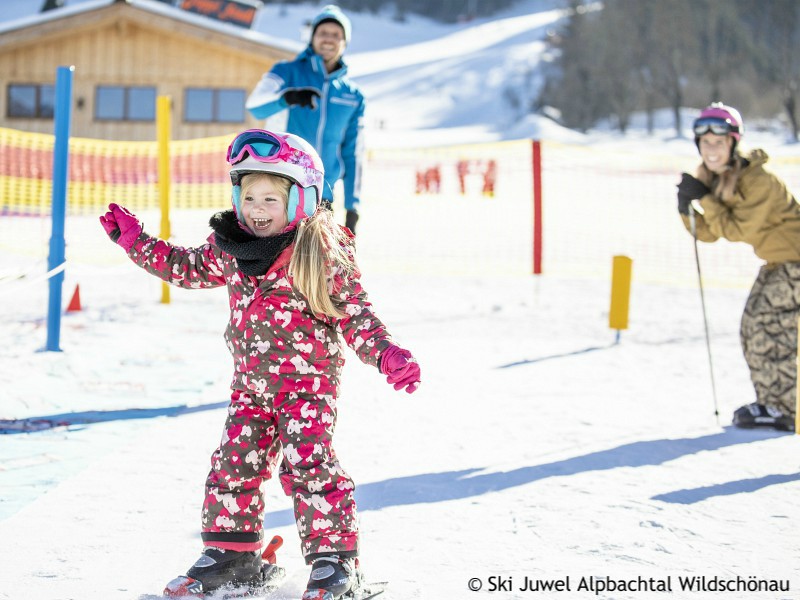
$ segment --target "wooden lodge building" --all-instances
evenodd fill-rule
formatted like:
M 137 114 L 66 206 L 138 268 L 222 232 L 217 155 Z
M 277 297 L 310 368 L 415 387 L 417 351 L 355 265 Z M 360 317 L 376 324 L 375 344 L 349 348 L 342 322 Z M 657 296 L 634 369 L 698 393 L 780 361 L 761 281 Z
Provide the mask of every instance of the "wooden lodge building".
M 262 125 L 244 110 L 246 97 L 267 70 L 278 60 L 292 59 L 304 46 L 298 41 L 276 38 L 241 26 L 185 10 L 159 0 L 91 0 L 0 24 L 0 127 L 40 133 L 54 133 L 55 74 L 59 66 L 73 66 L 71 136 L 111 140 L 154 140 L 156 136 L 156 97 L 166 95 L 172 98 L 171 137 L 177 140 L 215 136 Z

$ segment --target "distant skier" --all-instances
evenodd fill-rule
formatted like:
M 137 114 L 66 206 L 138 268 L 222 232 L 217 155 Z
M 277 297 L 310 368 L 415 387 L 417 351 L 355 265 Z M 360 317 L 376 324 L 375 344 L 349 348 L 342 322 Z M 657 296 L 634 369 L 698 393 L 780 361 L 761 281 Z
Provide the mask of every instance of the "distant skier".
M 689 211 L 696 207 L 696 234 L 699 241 L 714 242 L 720 238 L 751 244 L 756 255 L 765 261 L 750 292 L 741 321 L 740 340 L 755 390 L 756 402 L 741 407 L 734 412 L 733 423 L 742 428 L 769 427 L 781 430 L 794 430 L 797 376 L 797 325 L 800 314 L 800 206 L 782 180 L 763 168 L 769 157 L 764 150 L 756 149 L 744 156 L 737 146 L 744 132 L 744 122 L 736 109 L 718 102 L 703 109 L 693 125 L 695 140 L 702 162 L 694 177 L 684 172 L 678 188 L 678 208 L 685 226 L 690 230 Z
M 323 159 L 326 174 L 322 197 L 328 203 L 333 202 L 333 189 L 337 180 L 342 179 L 344 191 L 345 225 L 355 234 L 359 213 L 363 144 L 362 134 L 365 99 L 358 87 L 347 76 L 348 68 L 343 58 L 346 46 L 351 40 L 351 22 L 336 5 L 327 5 L 311 22 L 312 33 L 308 47 L 291 62 L 280 62 L 264 75 L 246 101 L 246 107 L 255 118 L 264 119 L 288 109 L 287 131 L 310 141 Z
M 351 234 L 333 222 L 331 211 L 318 210 L 323 184 L 323 165 L 315 150 L 298 136 L 251 129 L 238 135 L 228 148 L 233 208 L 214 214 L 209 222 L 214 234 L 199 248 L 181 248 L 144 233 L 137 217 L 114 203 L 100 220 L 109 237 L 124 248 L 132 262 L 165 281 L 183 288 L 202 289 L 227 286 L 231 317 L 224 336 L 235 361 L 231 398 L 221 444 L 212 456 L 202 514 L 203 554 L 186 574 L 169 584 L 166 593 L 207 592 L 228 585 L 257 586 L 261 578 L 264 501 L 260 485 L 271 477 L 281 455 L 280 478 L 285 494 L 292 496 L 304 560 L 313 565 L 306 598 L 321 598 L 324 589 L 337 599 L 361 584 L 354 483 L 340 465 L 332 446 L 345 342 L 364 363 L 378 367 L 396 389 L 414 393 L 420 383 L 420 368 L 410 352 L 397 345 L 375 313 L 359 280 Z

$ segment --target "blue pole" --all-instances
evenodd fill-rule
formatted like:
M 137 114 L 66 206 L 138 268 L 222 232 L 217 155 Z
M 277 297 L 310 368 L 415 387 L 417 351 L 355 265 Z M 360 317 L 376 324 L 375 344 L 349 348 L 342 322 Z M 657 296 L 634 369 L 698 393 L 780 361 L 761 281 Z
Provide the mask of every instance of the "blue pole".
M 65 225 L 68 167 L 68 149 L 70 128 L 73 66 L 66 67 L 62 66 L 57 68 L 54 117 L 55 139 L 53 162 L 52 191 L 52 230 L 49 249 L 48 272 L 52 271 L 63 264 L 65 260 Z M 62 270 L 49 278 L 49 297 L 46 351 L 60 351 L 60 334 L 62 299 L 62 290 L 65 271 Z

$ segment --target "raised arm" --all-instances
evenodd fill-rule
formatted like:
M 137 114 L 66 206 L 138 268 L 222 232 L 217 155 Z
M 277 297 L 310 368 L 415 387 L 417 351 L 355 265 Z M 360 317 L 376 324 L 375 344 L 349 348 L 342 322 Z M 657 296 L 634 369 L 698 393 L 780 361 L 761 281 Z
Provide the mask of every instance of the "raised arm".
M 218 249 L 208 244 L 195 248 L 182 248 L 143 233 L 142 225 L 136 216 L 122 206 L 112 203 L 107 213 L 100 217 L 100 222 L 110 239 L 122 247 L 133 262 L 148 272 L 175 286 L 192 289 L 213 288 L 226 284 Z

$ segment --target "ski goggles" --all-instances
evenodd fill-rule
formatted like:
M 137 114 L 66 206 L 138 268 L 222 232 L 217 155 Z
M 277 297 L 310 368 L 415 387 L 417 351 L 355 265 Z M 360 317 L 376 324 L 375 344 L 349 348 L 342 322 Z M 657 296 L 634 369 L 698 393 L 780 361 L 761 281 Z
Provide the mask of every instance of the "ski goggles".
M 715 117 L 706 117 L 698 119 L 694 122 L 693 129 L 695 136 L 701 136 L 709 132 L 715 135 L 725 135 L 738 132 L 738 127 L 732 124 L 727 120 Z
M 284 137 L 264 130 L 252 129 L 243 132 L 236 136 L 229 146 L 226 159 L 229 165 L 234 166 L 245 160 L 248 156 L 258 162 L 266 164 L 285 163 L 290 166 L 294 165 L 298 167 L 292 174 L 292 178 L 303 187 L 308 187 L 312 185 L 321 185 L 323 175 L 315 166 L 313 158 L 307 153 L 300 149 L 291 147 Z

